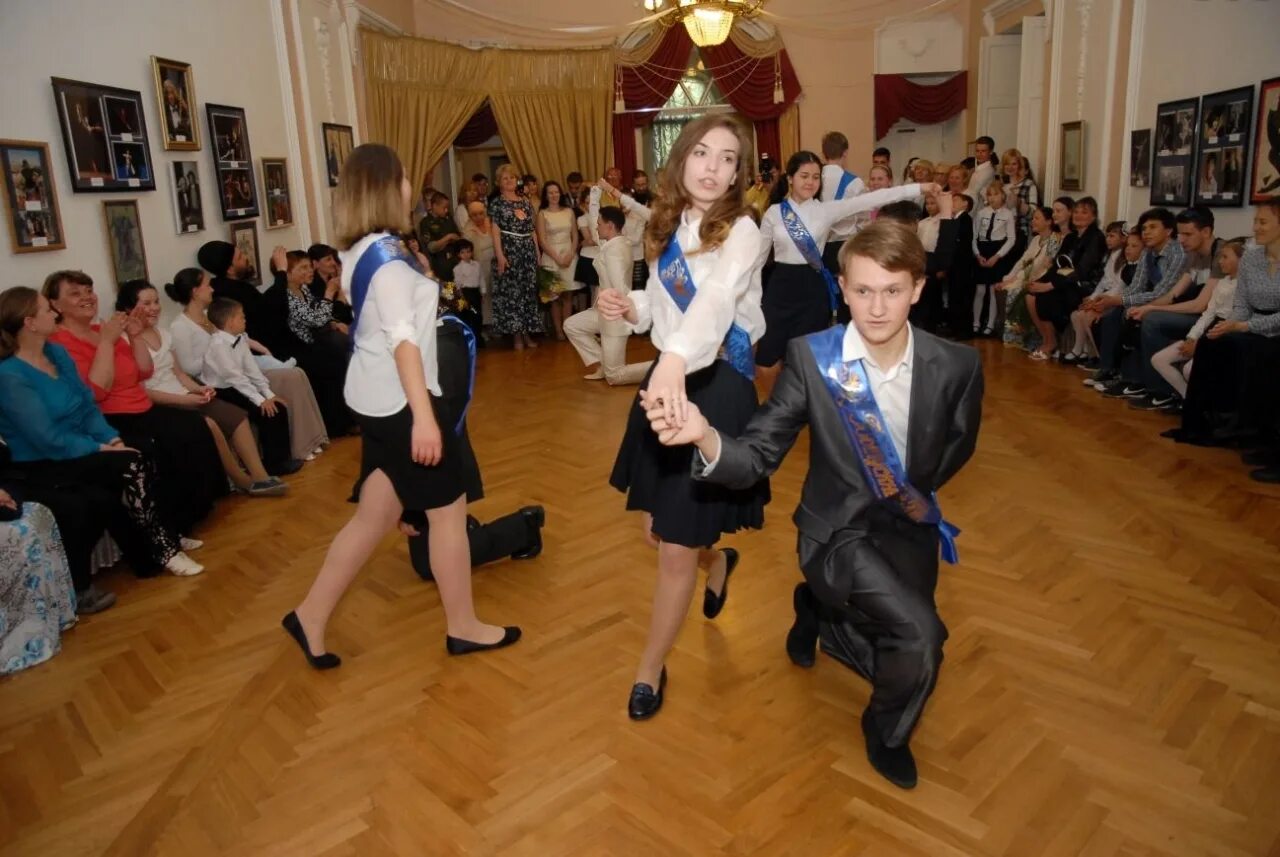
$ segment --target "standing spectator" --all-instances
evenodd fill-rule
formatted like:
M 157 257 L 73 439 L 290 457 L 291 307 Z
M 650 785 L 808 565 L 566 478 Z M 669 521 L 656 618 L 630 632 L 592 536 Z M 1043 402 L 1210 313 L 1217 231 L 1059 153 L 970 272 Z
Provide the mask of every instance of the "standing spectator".
M 494 246 L 493 307 L 495 327 L 499 334 L 512 336 L 515 349 L 537 348 L 531 334 L 542 333 L 542 322 L 538 304 L 537 276 L 539 248 L 535 231 L 533 206 L 519 193 L 517 172 L 509 163 L 499 168 L 497 177 L 499 193 L 490 204 L 489 208 Z
M 536 230 L 538 242 L 542 249 L 541 266 L 555 273 L 560 289 L 552 295 L 550 306 L 556 339 L 562 342 L 565 338 L 563 323 L 572 313 L 572 292 L 580 287 L 575 284 L 574 270 L 576 263 L 578 243 L 576 220 L 558 183 L 549 180 L 543 187 L 540 207 L 536 216 Z

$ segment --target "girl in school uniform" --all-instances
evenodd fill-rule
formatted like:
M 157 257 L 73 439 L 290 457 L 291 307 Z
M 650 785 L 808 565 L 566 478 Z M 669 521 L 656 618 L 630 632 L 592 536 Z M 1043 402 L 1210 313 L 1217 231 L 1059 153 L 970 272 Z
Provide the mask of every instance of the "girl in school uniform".
M 357 147 L 343 164 L 333 206 L 343 265 L 342 286 L 354 311 L 351 333 L 355 345 L 343 393 L 361 428 L 361 471 L 354 490 L 359 502 L 356 513 L 335 538 L 307 596 L 282 622 L 314 669 L 338 667 L 341 659 L 325 650 L 325 627 L 338 602 L 385 534 L 395 528 L 404 510 L 425 511 L 430 527 L 430 562 L 443 604 L 447 625 L 446 650 L 453 656 L 508 646 L 520 639 L 520 628 L 486 625 L 477 618 L 472 600 L 469 547 L 466 529 L 466 470 L 458 432 L 463 414 L 445 405 L 438 380 L 436 338 L 439 285 L 424 273 L 423 257 L 411 257 L 396 234 L 407 230 L 412 191 L 397 155 L 385 145 L 368 144 Z
M 643 391 L 631 408 L 625 435 L 609 482 L 628 495 L 627 509 L 645 511 L 645 536 L 658 547 L 658 575 L 649 634 L 628 703 L 628 716 L 639 721 L 654 716 L 663 705 L 667 659 L 686 615 L 701 565 L 709 570 L 702 613 L 714 619 L 725 605 L 729 577 L 739 557 L 733 549 L 713 550 L 723 533 L 762 527 L 768 484 L 738 491 L 693 481 L 689 453 L 662 446 L 651 430 L 641 401 L 659 401 L 675 420 L 690 401 L 741 431 L 757 407 L 751 346 L 764 332 L 758 271 L 759 233 L 744 197 L 752 158 L 751 132 L 733 117 L 712 114 L 688 123 L 674 145 L 643 237 L 651 271 L 644 290 L 628 294 L 602 289 L 596 305 L 604 320 L 625 319 L 636 333 L 652 328 L 652 340 L 661 353 L 641 387 Z
M 763 263 L 772 249 L 775 265 L 764 293 L 763 311 L 767 329 L 758 346 L 755 361 L 770 382 L 780 369 L 779 365 L 790 339 L 827 328 L 840 303 L 835 278 L 822 263 L 823 248 L 832 225 L 860 212 L 871 212 L 888 203 L 919 198 L 923 193 L 937 191 L 937 185 L 909 184 L 891 188 L 887 169 L 877 166 L 870 173 L 871 191 L 844 199 L 822 202 L 819 197 L 822 163 L 819 156 L 807 150 L 791 155 L 785 173 L 778 178 L 760 226 L 759 264 Z
M 987 337 L 993 334 L 999 309 L 998 294 L 993 287 L 1003 279 L 1016 259 L 1012 254 L 1017 238 L 1016 218 L 1012 210 L 1007 207 L 1004 187 L 999 181 L 989 183 L 984 192 L 986 203 L 978 212 L 974 222 L 973 252 L 976 264 L 974 275 L 975 289 L 973 304 L 973 326 L 975 332 Z M 986 307 L 985 323 L 983 319 L 984 303 Z

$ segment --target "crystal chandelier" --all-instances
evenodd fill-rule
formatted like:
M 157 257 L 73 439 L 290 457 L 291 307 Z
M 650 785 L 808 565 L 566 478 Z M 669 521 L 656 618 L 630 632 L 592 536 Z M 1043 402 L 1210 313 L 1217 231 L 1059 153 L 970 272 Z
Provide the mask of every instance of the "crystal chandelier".
M 666 27 L 682 22 L 695 45 L 702 47 L 722 44 L 728 37 L 736 17 L 751 18 L 759 14 L 766 0 L 644 0 L 644 9 L 662 15 L 658 20 Z

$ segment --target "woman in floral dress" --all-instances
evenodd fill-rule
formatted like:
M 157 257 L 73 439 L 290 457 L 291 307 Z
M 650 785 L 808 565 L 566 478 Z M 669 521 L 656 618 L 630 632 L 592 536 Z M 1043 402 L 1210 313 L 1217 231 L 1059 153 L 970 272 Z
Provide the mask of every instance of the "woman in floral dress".
M 519 175 L 510 164 L 498 168 L 497 179 L 500 192 L 490 203 L 489 210 L 494 241 L 493 300 L 494 327 L 499 334 L 512 335 L 514 348 L 537 347 L 531 335 L 543 331 L 538 295 L 538 250 L 533 206 L 518 192 Z

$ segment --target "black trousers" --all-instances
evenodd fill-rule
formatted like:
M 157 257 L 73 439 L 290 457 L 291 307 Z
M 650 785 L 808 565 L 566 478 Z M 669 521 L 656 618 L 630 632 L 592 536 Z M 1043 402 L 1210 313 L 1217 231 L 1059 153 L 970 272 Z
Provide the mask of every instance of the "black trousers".
M 935 275 L 929 275 L 919 300 L 910 309 L 910 322 L 924 330 L 931 333 L 936 333 L 944 318 L 945 313 L 943 295 L 946 288 L 946 280 L 939 280 Z
M 1231 333 L 1215 339 L 1204 336 L 1198 340 L 1183 411 L 1183 430 L 1200 438 L 1211 435 L 1215 429 L 1236 428 L 1261 437 L 1265 446 L 1272 447 L 1280 441 L 1280 337 L 1266 337 L 1253 333 Z
M 271 473 L 279 472 L 280 466 L 292 459 L 288 410 L 286 406 L 280 404 L 275 416 L 268 417 L 242 393 L 233 388 L 220 388 L 215 391 L 218 398 L 245 410 L 251 423 L 256 427 L 259 445 L 261 449 L 264 469 Z
M 0 484 L 9 492 L 20 506 L 25 502 L 36 503 L 47 507 L 55 518 L 67 558 L 72 581 L 76 592 L 83 592 L 89 588 L 91 581 L 91 559 L 94 548 L 107 528 L 108 516 L 104 511 L 119 503 L 103 488 L 89 484 L 55 485 L 41 479 L 24 478 L 20 482 Z
M 883 743 L 893 748 L 906 745 L 938 678 L 947 631 L 937 612 L 934 596 L 938 573 L 938 535 L 935 527 L 918 524 L 875 506 L 853 527 L 839 531 L 825 545 L 800 536 L 800 558 L 805 577 L 821 605 L 819 624 L 822 649 L 869 680 L 874 687 L 866 710 Z
M 525 515 L 515 512 L 485 524 L 468 515 L 467 528 L 472 568 L 477 567 L 529 549 L 533 544 L 533 534 Z M 415 570 L 423 580 L 433 580 L 429 554 L 428 527 L 424 524 L 419 526 L 419 535 L 409 538 L 410 559 Z

